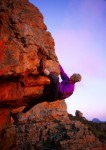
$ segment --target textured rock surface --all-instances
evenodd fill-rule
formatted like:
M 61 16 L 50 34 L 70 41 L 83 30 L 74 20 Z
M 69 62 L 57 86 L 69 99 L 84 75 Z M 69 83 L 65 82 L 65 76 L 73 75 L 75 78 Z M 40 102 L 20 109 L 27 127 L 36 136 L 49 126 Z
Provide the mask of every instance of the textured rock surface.
M 15 125 L 16 131 L 16 142 L 18 150 L 22 149 L 29 150 L 29 149 L 42 150 L 60 150 L 58 149 L 65 150 L 89 150 L 87 149 L 96 150 L 105 150 L 105 145 L 102 144 L 89 127 L 89 126 L 76 119 L 77 120 L 70 119 L 67 113 L 67 108 L 65 103 L 63 99 L 63 101 L 58 101 L 50 103 L 50 104 L 46 102 L 42 104 L 39 104 L 30 110 L 30 111 L 23 115 L 21 115 L 19 121 L 17 125 Z
M 61 110 L 61 112 L 58 117 L 57 117 L 51 113 L 49 114 L 42 113 L 44 118 L 44 120 L 38 119 L 35 123 L 33 118 L 31 121 L 31 117 L 24 125 L 21 121 L 18 125 L 14 126 L 16 127 L 17 137 L 17 146 L 19 150 L 21 149 L 25 149 L 25 150 L 29 149 L 42 150 L 61 150 L 89 150 L 87 149 L 96 150 L 102 150 L 104 149 L 102 144 L 89 129 L 86 125 L 82 124 L 80 121 L 74 120 L 69 120 L 69 119 L 66 113 L 66 116 L 63 110 L 63 113 Z
M 50 83 L 50 81 L 42 74 L 41 70 L 44 66 L 45 67 L 49 68 L 53 73 L 59 74 L 59 66 L 57 58 L 55 54 L 54 43 L 54 41 L 51 35 L 47 30 L 47 28 L 43 21 L 43 17 L 39 10 L 31 4 L 26 0 L 16 0 L 18 1 L 10 0 L 1 0 L 0 3 L 0 92 L 1 90 L 0 99 L 0 104 L 4 106 L 5 103 L 13 107 L 18 106 L 23 104 L 31 98 L 34 97 L 38 97 L 42 95 L 43 93 L 44 87 L 45 85 Z
M 91 131 L 88 127 L 79 121 L 75 120 L 70 120 L 67 112 L 67 108 L 64 100 L 60 101 L 56 101 L 51 103 L 45 102 L 38 104 L 28 112 L 23 115 L 21 115 L 16 126 L 13 120 L 10 116 L 10 111 L 15 112 L 20 112 L 29 101 L 33 98 L 34 100 L 44 94 L 49 90 L 50 80 L 42 74 L 42 68 L 46 67 L 57 75 L 59 75 L 59 65 L 57 57 L 55 53 L 54 42 L 50 32 L 47 31 L 47 28 L 43 21 L 43 17 L 38 8 L 29 3 L 28 0 L 0 0 L 0 150 L 59 150 L 57 149 L 66 150 L 105 150 L 106 146 L 101 143 Z
M 10 110 L 8 109 L 0 109 L 0 150 L 17 150 L 16 141 L 16 135 L 15 126 L 13 125 L 11 125 Z

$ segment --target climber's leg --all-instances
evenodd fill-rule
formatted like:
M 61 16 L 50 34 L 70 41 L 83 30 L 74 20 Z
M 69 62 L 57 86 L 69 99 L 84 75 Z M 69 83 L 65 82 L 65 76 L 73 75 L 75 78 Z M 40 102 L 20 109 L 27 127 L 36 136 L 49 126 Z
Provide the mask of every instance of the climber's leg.
M 55 75 L 51 73 L 50 73 L 48 77 L 50 78 L 51 82 L 51 86 L 50 93 L 45 96 L 46 97 L 43 96 L 38 99 L 32 99 L 28 104 L 23 110 L 22 112 L 25 113 L 28 111 L 37 104 L 45 101 L 49 101 L 49 102 L 57 100 L 58 96 L 58 92 L 59 78 Z
M 32 99 L 22 111 L 24 113 L 25 113 L 31 109 L 35 104 L 36 103 L 32 102 Z
M 39 103 L 43 102 L 45 100 L 43 99 L 45 98 L 41 97 L 38 99 L 34 99 L 30 100 L 30 101 L 27 105 L 22 111 L 24 113 L 25 113 L 31 109 L 33 107 Z
M 58 77 L 52 73 L 51 73 L 47 76 L 50 78 L 51 82 L 51 88 L 50 92 L 48 96 L 48 101 L 53 101 L 57 100 L 58 96 L 58 91 L 59 81 L 59 77 Z

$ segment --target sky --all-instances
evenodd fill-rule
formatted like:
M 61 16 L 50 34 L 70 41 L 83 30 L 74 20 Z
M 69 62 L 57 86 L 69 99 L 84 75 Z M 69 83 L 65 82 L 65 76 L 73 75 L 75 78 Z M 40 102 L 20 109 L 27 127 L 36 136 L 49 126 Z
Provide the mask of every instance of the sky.
M 44 18 L 44 22 L 47 26 L 47 30 L 51 33 L 53 38 L 55 42 L 55 51 L 59 61 L 62 66 L 69 77 L 74 73 L 80 73 L 82 76 L 82 82 L 76 83 L 75 88 L 73 95 L 66 99 L 68 113 L 75 115 L 75 110 L 80 110 L 83 114 L 83 116 L 89 120 L 92 120 L 93 118 L 97 118 L 102 121 L 106 121 L 106 38 L 106 0 L 28 0 L 33 4 L 38 7 Z

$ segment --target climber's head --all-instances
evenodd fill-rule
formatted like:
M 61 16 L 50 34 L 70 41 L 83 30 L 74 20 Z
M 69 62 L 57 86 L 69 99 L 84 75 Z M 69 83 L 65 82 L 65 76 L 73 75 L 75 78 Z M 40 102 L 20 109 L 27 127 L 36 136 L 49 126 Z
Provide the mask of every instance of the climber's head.
M 75 73 L 71 76 L 70 77 L 70 81 L 73 83 L 80 82 L 81 80 L 81 75 L 76 73 Z

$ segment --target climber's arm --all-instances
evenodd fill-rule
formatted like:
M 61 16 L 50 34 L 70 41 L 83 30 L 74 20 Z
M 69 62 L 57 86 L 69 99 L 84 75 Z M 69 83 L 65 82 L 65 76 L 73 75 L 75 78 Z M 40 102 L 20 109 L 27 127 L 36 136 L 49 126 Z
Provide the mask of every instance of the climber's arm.
M 69 77 L 68 76 L 63 69 L 61 65 L 60 66 L 60 75 L 62 80 L 69 80 Z

